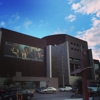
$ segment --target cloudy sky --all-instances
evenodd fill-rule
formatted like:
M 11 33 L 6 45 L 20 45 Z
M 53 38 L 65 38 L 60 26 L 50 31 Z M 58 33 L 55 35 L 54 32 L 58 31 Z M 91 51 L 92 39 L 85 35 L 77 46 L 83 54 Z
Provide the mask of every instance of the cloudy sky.
M 79 38 L 88 42 L 88 46 L 90 50 L 91 48 L 93 53 L 93 58 L 96 59 L 100 60 L 100 37 L 100 0 L 0 0 L 0 27 L 6 28 L 12 30 L 33 36 L 40 38 L 41 38 L 48 35 L 57 34 L 66 34 Z

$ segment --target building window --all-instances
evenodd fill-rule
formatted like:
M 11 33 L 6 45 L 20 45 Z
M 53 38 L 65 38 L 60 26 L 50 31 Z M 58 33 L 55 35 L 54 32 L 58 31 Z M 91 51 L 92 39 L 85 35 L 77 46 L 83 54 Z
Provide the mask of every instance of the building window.
M 81 47 L 84 48 L 84 46 Z
M 78 64 L 75 64 L 75 70 L 80 68 L 82 67 Z M 76 76 L 80 76 L 80 73 L 77 73 Z
M 76 70 L 82 67 L 78 64 L 72 64 L 71 62 L 70 67 L 70 72 L 71 76 L 80 76 L 80 73 L 72 74 L 71 73 Z
M 73 60 L 74 59 L 70 57 L 69 60 Z
M 76 48 L 73 49 L 76 51 Z
M 70 43 L 73 44 L 73 42 Z
M 70 49 L 73 50 L 73 48 Z
M 71 76 L 75 76 L 75 74 L 71 74 L 75 69 L 74 64 L 70 64 L 70 72 Z
M 80 59 L 73 58 L 75 59 L 72 60 L 76 61 L 80 61 Z
M 76 50 L 79 52 L 79 49 Z

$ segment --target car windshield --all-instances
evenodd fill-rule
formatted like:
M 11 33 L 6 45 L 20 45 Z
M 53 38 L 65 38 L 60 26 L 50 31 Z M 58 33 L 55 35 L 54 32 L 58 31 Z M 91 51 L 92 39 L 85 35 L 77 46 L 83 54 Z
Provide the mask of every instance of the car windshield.
M 20 93 L 29 93 L 31 91 L 25 90 L 20 90 L 16 92 Z
M 45 88 L 40 88 L 43 89 L 47 89 L 47 87 L 43 87 Z
M 90 84 L 89 87 L 97 87 L 97 84 Z

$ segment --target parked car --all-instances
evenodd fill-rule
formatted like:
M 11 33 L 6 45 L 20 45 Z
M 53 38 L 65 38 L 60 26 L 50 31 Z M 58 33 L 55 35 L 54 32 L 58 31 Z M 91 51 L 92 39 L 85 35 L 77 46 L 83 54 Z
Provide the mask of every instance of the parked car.
M 60 93 L 61 92 L 64 91 L 71 91 L 72 89 L 72 87 L 70 86 L 67 86 L 59 88 Z
M 0 100 L 1 100 L 1 96 L 5 93 L 5 89 L 4 89 L 0 87 Z
M 96 92 L 99 88 L 100 90 L 100 84 L 92 83 L 88 85 L 88 89 L 90 90 L 90 94 L 93 95 L 95 91 Z
M 34 93 L 27 90 L 21 90 L 23 89 L 19 90 L 13 90 L 15 91 L 12 90 L 11 92 L 7 92 L 1 96 L 1 100 L 17 100 L 19 96 L 22 96 L 23 100 L 30 100 L 32 96 L 33 97 L 34 97 Z
M 38 93 L 42 90 L 41 89 L 47 88 L 45 87 L 41 87 L 39 88 L 38 88 L 34 91 L 37 93 Z
M 4 89 L 0 87 L 0 97 L 5 91 L 5 89 Z
M 42 89 L 41 89 L 39 93 L 56 93 L 57 91 L 57 89 L 53 87 L 46 87 Z

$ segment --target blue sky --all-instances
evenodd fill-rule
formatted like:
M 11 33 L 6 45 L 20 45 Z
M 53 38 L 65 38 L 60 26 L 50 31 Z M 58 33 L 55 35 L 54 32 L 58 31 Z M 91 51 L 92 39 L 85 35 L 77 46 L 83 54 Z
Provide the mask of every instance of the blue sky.
M 22 33 L 32 36 L 36 37 L 41 38 L 45 36 L 56 34 L 66 34 L 79 38 L 88 42 L 89 49 L 92 49 L 93 57 L 95 59 L 96 59 L 100 60 L 100 38 L 99 40 L 100 34 L 100 0 L 0 0 L 0 27 L 6 28 L 12 30 Z

